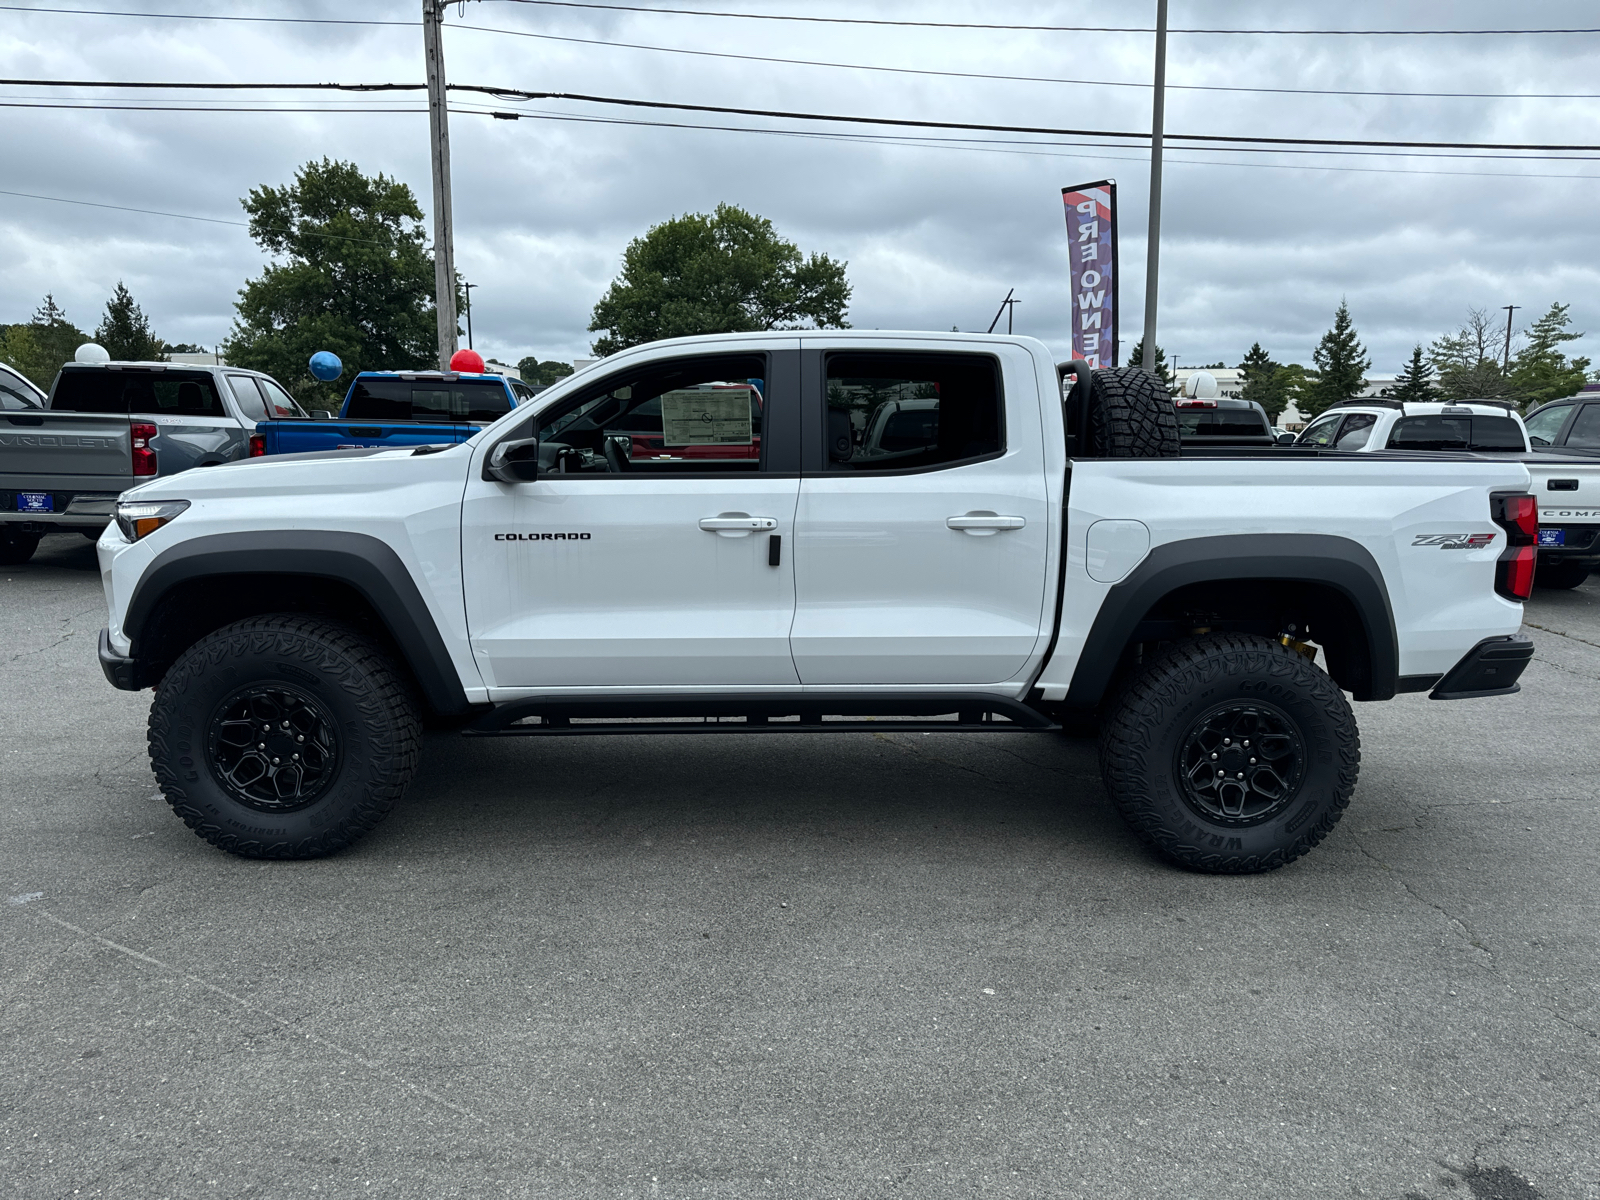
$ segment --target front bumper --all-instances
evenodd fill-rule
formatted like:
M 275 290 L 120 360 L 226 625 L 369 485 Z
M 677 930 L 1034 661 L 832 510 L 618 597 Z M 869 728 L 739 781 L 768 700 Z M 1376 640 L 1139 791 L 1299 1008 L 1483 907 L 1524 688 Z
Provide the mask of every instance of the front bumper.
M 149 685 L 144 681 L 140 664 L 134 658 L 117 654 L 111 644 L 109 628 L 102 628 L 99 635 L 98 650 L 99 662 L 108 681 L 119 690 L 137 691 Z
M 1519 677 L 1532 657 L 1534 647 L 1529 635 L 1519 634 L 1484 639 L 1446 673 L 1430 694 L 1430 699 L 1447 700 L 1509 695 L 1520 691 Z

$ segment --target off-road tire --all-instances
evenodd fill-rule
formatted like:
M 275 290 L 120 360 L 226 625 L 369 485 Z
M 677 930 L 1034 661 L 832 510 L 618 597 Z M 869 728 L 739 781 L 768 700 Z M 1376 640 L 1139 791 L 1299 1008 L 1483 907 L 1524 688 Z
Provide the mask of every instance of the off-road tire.
M 153 772 L 169 804 L 193 831 L 219 849 L 251 858 L 298 859 L 320 857 L 346 848 L 376 826 L 401 798 L 418 763 L 421 727 L 413 692 L 401 671 L 372 641 L 344 625 L 294 614 L 275 614 L 245 619 L 211 633 L 184 652 L 161 680 L 149 716 L 148 743 Z M 265 811 L 242 800 L 224 782 L 215 733 L 238 702 L 240 692 L 258 688 L 268 694 L 305 696 L 310 710 L 322 712 L 335 752 L 315 798 L 290 811 Z
M 1589 577 L 1591 569 L 1587 564 L 1557 563 L 1553 564 L 1537 564 L 1533 583 L 1537 587 L 1562 590 L 1575 588 L 1583 584 Z
M 1117 458 L 1177 458 L 1182 446 L 1174 402 L 1163 383 L 1154 376 L 1139 368 L 1125 367 L 1095 371 L 1090 407 L 1090 446 L 1097 456 Z
M 1328 675 L 1297 653 L 1266 637 L 1223 633 L 1175 645 L 1139 671 L 1102 724 L 1100 763 L 1104 784 L 1133 830 L 1150 848 L 1175 863 L 1210 874 L 1246 874 L 1274 870 L 1305 854 L 1326 837 L 1342 816 L 1356 783 L 1360 756 L 1359 736 L 1349 702 Z M 1206 812 L 1183 776 L 1185 757 L 1199 742 L 1192 736 L 1197 728 L 1209 728 L 1209 714 L 1242 710 L 1273 712 L 1271 719 L 1286 724 L 1301 749 L 1295 785 L 1280 789 L 1286 800 L 1266 802 L 1258 820 Z
M 29 561 L 37 549 L 42 535 L 15 533 L 0 528 L 0 565 L 7 566 L 21 565 Z

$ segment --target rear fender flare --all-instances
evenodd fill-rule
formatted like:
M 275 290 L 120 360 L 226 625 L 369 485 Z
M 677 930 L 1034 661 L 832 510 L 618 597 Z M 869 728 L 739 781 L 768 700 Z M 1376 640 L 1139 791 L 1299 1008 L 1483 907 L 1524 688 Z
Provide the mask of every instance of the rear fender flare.
M 1391 600 L 1379 564 L 1362 544 L 1336 535 L 1300 534 L 1245 534 L 1188 539 L 1157 546 L 1127 578 L 1109 589 L 1094 621 L 1074 673 L 1065 703 L 1086 710 L 1098 706 L 1137 627 L 1166 595 L 1189 585 L 1236 579 L 1318 584 L 1334 589 L 1353 605 L 1367 642 L 1367 684 L 1352 693 L 1357 700 L 1391 699 L 1398 689 L 1398 639 Z

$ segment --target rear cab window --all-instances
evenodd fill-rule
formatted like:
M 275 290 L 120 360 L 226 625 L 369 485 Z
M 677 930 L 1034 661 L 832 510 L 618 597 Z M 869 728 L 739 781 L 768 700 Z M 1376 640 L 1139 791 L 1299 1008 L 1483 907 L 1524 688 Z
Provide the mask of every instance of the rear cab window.
M 1387 445 L 1391 449 L 1422 451 L 1456 450 L 1461 451 L 1520 451 L 1525 448 L 1521 431 L 1514 419 L 1508 416 L 1462 415 L 1405 416 L 1397 420 L 1390 434 Z
M 1227 437 L 1269 437 L 1272 431 L 1262 415 L 1250 409 L 1219 409 L 1179 409 L 1177 414 L 1180 434 L 1184 438 Z
M 407 421 L 453 424 L 465 423 L 488 424 L 509 412 L 512 406 L 504 383 L 497 379 L 465 380 L 382 378 L 358 378 L 352 388 L 345 415 L 347 419 L 378 422 Z
M 89 369 L 85 370 L 62 370 L 48 405 L 52 410 L 91 413 L 183 416 L 201 418 L 228 418 L 211 375 L 206 372 Z

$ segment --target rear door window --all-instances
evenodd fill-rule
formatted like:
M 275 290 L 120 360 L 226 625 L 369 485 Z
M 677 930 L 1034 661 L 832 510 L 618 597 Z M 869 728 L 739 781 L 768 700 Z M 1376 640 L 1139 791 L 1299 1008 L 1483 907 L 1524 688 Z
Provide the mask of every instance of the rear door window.
M 1576 418 L 1564 444 L 1572 447 L 1593 449 L 1600 448 L 1600 404 L 1586 404 Z
M 1302 433 L 1299 439 L 1300 444 L 1319 446 L 1328 446 L 1332 444 L 1343 414 L 1320 418 L 1307 427 Z
M 933 353 L 911 354 L 840 352 L 826 357 L 826 463 L 829 471 L 919 470 L 973 461 L 999 454 L 1004 447 L 999 362 L 986 355 Z
M 307 414 L 289 394 L 273 380 L 265 378 L 257 378 L 256 382 L 261 389 L 266 402 L 269 415 L 273 417 L 292 418 L 306 418 Z
M 1342 451 L 1358 451 L 1366 446 L 1372 434 L 1376 421 L 1376 415 L 1365 413 L 1354 413 L 1347 417 L 1334 444 L 1334 449 Z
M 257 422 L 267 419 L 266 405 L 254 379 L 248 376 L 230 375 L 228 382 L 241 411 L 248 420 Z

